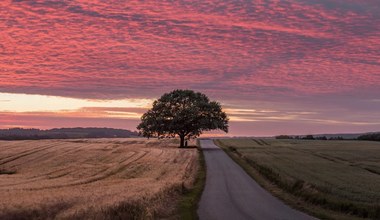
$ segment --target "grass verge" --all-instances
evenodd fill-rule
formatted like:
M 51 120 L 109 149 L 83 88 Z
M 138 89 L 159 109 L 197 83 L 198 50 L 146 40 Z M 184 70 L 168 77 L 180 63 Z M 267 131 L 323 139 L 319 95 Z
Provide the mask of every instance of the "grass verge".
M 291 186 L 289 186 L 282 182 L 280 176 L 271 169 L 261 165 L 250 159 L 245 157 L 234 147 L 228 146 L 218 139 L 213 141 L 219 146 L 238 164 L 254 179 L 264 188 L 275 196 L 279 198 L 292 207 L 310 214 L 321 219 L 331 219 L 354 220 L 362 219 L 366 217 L 373 218 L 370 216 L 362 216 L 363 218 L 357 216 L 358 213 L 346 212 L 348 208 L 352 208 L 350 204 L 343 203 L 340 205 L 337 200 L 332 209 L 326 198 L 323 198 L 318 194 L 313 195 L 309 194 L 305 197 L 300 189 L 302 188 L 303 184 L 302 182 L 297 182 Z
M 199 168 L 194 185 L 194 186 L 191 190 L 184 192 L 182 197 L 180 201 L 179 207 L 180 219 L 185 220 L 199 219 L 198 218 L 197 212 L 198 204 L 198 203 L 200 199 L 205 185 L 206 177 L 206 167 L 203 152 L 200 148 L 200 145 L 198 140 L 197 139 L 197 144 L 199 151 Z

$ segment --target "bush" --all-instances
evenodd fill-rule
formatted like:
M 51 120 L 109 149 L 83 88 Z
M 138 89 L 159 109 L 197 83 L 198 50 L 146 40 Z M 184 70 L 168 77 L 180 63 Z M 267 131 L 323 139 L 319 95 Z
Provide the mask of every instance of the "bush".
M 288 135 L 279 135 L 274 138 L 278 139 L 293 139 L 293 137 Z

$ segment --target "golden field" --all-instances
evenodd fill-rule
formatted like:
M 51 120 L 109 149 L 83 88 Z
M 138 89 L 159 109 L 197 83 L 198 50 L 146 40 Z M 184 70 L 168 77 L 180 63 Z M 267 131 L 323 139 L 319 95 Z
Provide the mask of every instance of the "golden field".
M 137 139 L 95 139 L 61 140 L 17 141 L 0 141 L 0 219 L 125 219 L 176 218 L 177 205 L 181 192 L 186 188 L 190 188 L 194 182 L 198 167 L 198 154 L 197 149 L 177 149 L 178 143 L 174 140 L 149 140 Z

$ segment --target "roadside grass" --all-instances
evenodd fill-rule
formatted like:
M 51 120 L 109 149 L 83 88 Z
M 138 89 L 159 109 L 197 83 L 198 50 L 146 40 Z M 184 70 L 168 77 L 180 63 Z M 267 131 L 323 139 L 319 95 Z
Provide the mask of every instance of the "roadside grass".
M 196 144 L 199 150 L 199 167 L 198 171 L 193 188 L 187 191 L 183 192 L 183 195 L 179 205 L 179 211 L 181 219 L 185 220 L 189 220 L 198 219 L 197 210 L 198 208 L 198 204 L 205 186 L 206 176 L 206 167 L 203 152 L 200 148 L 199 140 L 197 140 Z
M 290 205 L 322 219 L 360 219 L 365 218 L 380 219 L 380 177 L 377 173 L 380 168 L 379 143 L 356 141 L 315 141 L 240 139 L 221 139 L 214 142 L 219 146 L 250 174 L 259 184 Z

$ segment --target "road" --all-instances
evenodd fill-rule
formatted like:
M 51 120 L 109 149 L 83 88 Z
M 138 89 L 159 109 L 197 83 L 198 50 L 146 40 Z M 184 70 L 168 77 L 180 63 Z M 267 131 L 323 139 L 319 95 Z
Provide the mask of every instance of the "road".
M 238 165 L 221 149 L 214 144 L 212 140 L 201 140 L 200 143 L 204 153 L 207 168 L 206 185 L 199 204 L 198 215 L 201 220 L 241 220 L 245 219 L 264 220 L 309 220 L 314 218 L 306 214 L 291 208 L 269 193 L 260 186 Z

